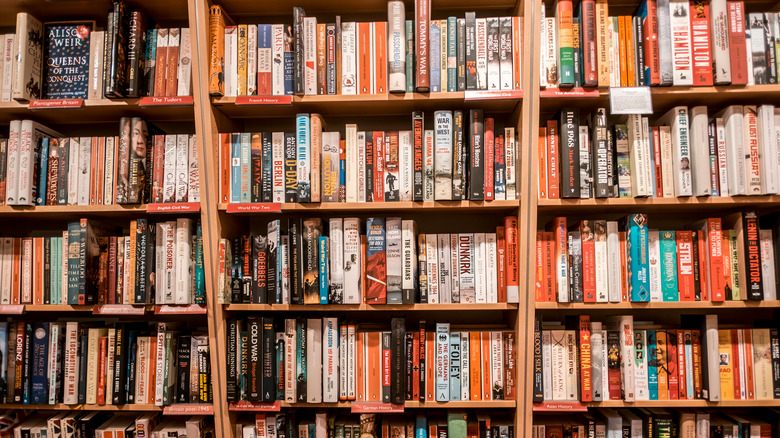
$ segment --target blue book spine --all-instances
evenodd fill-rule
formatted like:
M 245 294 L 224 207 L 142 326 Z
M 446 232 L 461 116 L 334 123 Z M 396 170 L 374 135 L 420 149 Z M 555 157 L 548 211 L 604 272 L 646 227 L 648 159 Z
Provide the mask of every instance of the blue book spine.
M 42 322 L 34 324 L 33 339 L 32 381 L 32 391 L 31 404 L 43 404 L 48 403 L 47 367 L 48 359 L 49 335 L 49 323 Z
M 273 202 L 273 156 L 272 133 L 268 132 L 262 133 L 262 178 L 261 182 L 262 202 Z
M 438 92 L 442 91 L 440 87 L 441 81 L 441 40 L 441 28 L 439 22 L 436 20 L 430 20 L 429 38 L 430 65 L 430 92 Z
M 303 203 L 311 202 L 311 164 L 310 141 L 311 137 L 310 132 L 310 114 L 301 113 L 296 116 L 297 165 L 297 180 L 298 202 Z
M 251 203 L 251 192 L 250 188 L 251 182 L 251 133 L 240 133 L 240 171 L 239 194 L 241 203 Z
M 320 273 L 319 278 L 320 304 L 328 304 L 328 237 L 324 236 L 319 236 L 319 269 Z
M 427 417 L 423 414 L 418 414 L 415 419 L 415 438 L 427 438 L 428 436 Z
M 22 371 L 23 371 L 22 396 L 22 404 L 30 404 L 31 398 L 32 358 L 32 335 L 33 327 L 31 323 L 25 323 L 24 347 L 24 359 Z
M 127 404 L 133 403 L 135 393 L 135 389 L 131 385 L 134 378 L 134 374 L 136 361 L 137 349 L 136 341 L 137 337 L 137 332 L 134 330 L 129 330 L 128 333 L 126 346 L 128 355 L 127 357 L 128 362 L 126 366 L 126 378 L 124 384 L 125 392 L 127 396 Z M 86 355 L 86 336 L 84 342 L 80 342 L 80 348 L 84 348 L 81 354 Z
M 461 397 L 461 385 L 460 370 L 461 368 L 460 333 L 456 332 L 450 333 L 450 362 L 449 366 L 450 382 L 450 388 L 449 401 L 459 401 Z
M 684 339 L 686 376 L 688 377 L 686 380 L 687 395 L 687 399 L 692 400 L 694 397 L 694 382 L 692 377 L 694 372 L 692 360 L 693 356 L 692 349 L 692 335 L 690 330 L 686 330 L 684 334 Z
M 457 92 L 457 17 L 448 17 L 447 22 L 447 40 L 448 44 L 447 51 L 447 91 L 452 92 Z
M 79 272 L 80 260 L 79 253 L 81 229 L 79 222 L 72 222 L 68 224 L 68 252 L 68 270 L 67 277 L 68 281 L 67 290 L 67 301 L 69 305 L 78 305 L 79 291 Z
M 449 323 L 436 323 L 436 345 L 435 350 L 436 354 L 435 361 L 436 362 L 435 369 L 436 380 L 435 385 L 435 393 L 436 401 L 449 401 L 449 356 L 450 330 Z
M 309 425 L 308 423 L 308 438 L 316 438 L 316 432 L 315 425 L 314 423 L 310 423 Z M 298 437 L 301 438 L 303 437 Z
M 294 53 L 286 51 L 284 53 L 284 87 L 285 95 L 294 95 Z
M 40 98 L 45 99 L 86 99 L 88 92 L 88 80 L 90 76 L 89 62 L 79 62 L 83 60 L 89 60 L 90 50 L 90 34 L 95 23 L 83 22 L 77 23 L 58 23 L 46 24 L 43 30 L 45 38 L 41 38 L 43 45 L 43 75 L 46 80 L 40 81 L 42 90 Z M 27 87 L 38 85 L 32 83 Z
M 635 302 L 650 302 L 649 283 L 648 239 L 647 216 L 644 214 L 629 214 L 627 218 L 626 235 L 626 247 L 629 281 L 628 281 L 630 301 Z
M 257 75 L 257 85 L 254 94 L 260 95 L 261 84 L 264 89 L 264 94 L 270 95 L 273 94 L 273 71 L 272 60 L 273 56 L 272 43 L 272 25 L 268 24 L 261 24 L 257 26 L 258 60 L 264 64 L 258 64 Z M 260 55 L 264 53 L 268 55 Z
M 660 235 L 661 269 L 661 281 L 663 301 L 679 301 L 679 295 L 677 277 L 677 261 L 676 238 L 676 232 L 673 230 L 661 230 Z
M 45 137 L 41 139 L 41 144 L 39 153 L 38 174 L 36 197 L 36 205 L 45 205 L 47 192 L 48 161 L 49 151 L 49 137 Z
M 241 202 L 240 179 L 241 181 L 241 155 L 240 134 L 232 134 L 231 137 L 231 202 L 236 203 Z
M 345 199 L 346 181 L 346 161 L 343 157 L 339 161 L 339 202 L 345 202 L 346 198 Z
M 657 343 L 655 330 L 647 330 L 646 333 L 647 355 L 649 359 L 648 362 L 648 392 L 650 400 L 658 400 L 658 384 L 657 361 L 651 358 L 657 357 Z

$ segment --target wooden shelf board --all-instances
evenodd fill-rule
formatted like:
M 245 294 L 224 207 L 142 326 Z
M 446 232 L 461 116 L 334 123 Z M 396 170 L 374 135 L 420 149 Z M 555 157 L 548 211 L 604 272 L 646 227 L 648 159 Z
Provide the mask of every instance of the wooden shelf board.
M 716 408 L 743 408 L 766 407 L 776 407 L 780 406 L 780 400 L 729 400 L 718 402 L 710 402 L 706 400 L 660 400 L 627 402 L 620 400 L 611 400 L 599 402 L 588 402 L 584 403 L 577 401 L 553 401 L 537 403 L 533 403 L 533 412 L 581 412 L 587 410 L 588 407 L 595 408 L 625 408 L 654 407 L 677 408 L 703 407 Z
M 183 106 L 163 105 L 140 106 L 140 98 L 115 100 L 105 99 L 86 99 L 81 108 L 50 108 L 28 109 L 28 103 L 12 102 L 0 102 L 0 122 L 6 123 L 13 119 L 33 118 L 37 121 L 55 126 L 65 124 L 90 124 L 98 122 L 116 123 L 118 129 L 119 118 L 125 116 L 139 116 L 150 121 L 194 121 L 194 108 L 192 104 Z
M 303 311 L 324 312 L 328 311 L 333 312 L 392 311 L 424 311 L 428 312 L 437 311 L 449 312 L 456 311 L 517 311 L 518 304 L 492 303 L 490 304 L 443 304 L 381 305 L 359 304 L 354 305 L 344 304 L 306 305 L 272 304 L 229 304 L 224 306 L 225 310 L 230 311 L 273 312 L 298 312 Z
M 92 305 L 59 305 L 55 304 L 33 305 L 27 304 L 29 305 L 24 305 L 24 312 L 79 312 L 90 313 L 94 310 Z
M 443 211 L 474 211 L 509 210 L 519 208 L 520 200 L 510 200 L 508 201 L 436 201 L 414 202 L 382 202 L 348 203 L 312 203 L 308 204 L 292 203 L 279 204 L 280 212 L 338 212 L 361 211 L 397 211 L 421 209 Z M 222 211 L 227 211 L 230 204 L 219 204 L 218 209 Z M 268 214 L 278 214 L 278 211 L 269 211 Z M 254 214 L 248 212 L 239 214 Z
M 741 210 L 747 208 L 767 209 L 780 207 L 780 196 L 774 195 L 770 196 L 705 197 L 665 198 L 661 197 L 653 198 L 624 198 L 584 199 L 537 199 L 537 208 L 540 213 L 570 213 L 574 211 L 590 212 L 623 211 L 656 212 L 677 212 L 709 210 Z
M 158 412 L 163 410 L 163 407 L 150 404 L 135 404 L 113 405 L 93 405 L 89 404 L 73 405 L 68 405 L 60 403 L 51 405 L 47 404 L 0 404 L 0 409 L 14 409 L 37 410 L 90 410 L 111 411 L 140 412 L 149 411 Z
M 445 409 L 466 408 L 499 409 L 512 409 L 516 407 L 516 401 L 511 401 L 500 400 L 498 401 L 463 401 L 441 402 L 430 402 L 408 401 L 404 403 L 404 409 L 436 409 L 441 408 Z M 297 403 L 279 402 L 280 408 L 315 408 L 319 409 L 330 408 L 352 408 L 352 402 L 342 402 L 335 403 Z M 228 410 L 235 411 L 252 411 L 252 407 L 235 407 L 232 403 Z M 270 403 L 262 404 L 267 406 L 257 408 L 256 411 L 270 411 L 274 410 Z
M 107 217 L 114 217 L 131 215 L 135 216 L 140 215 L 145 213 L 147 209 L 146 205 L 140 204 L 135 205 L 92 205 L 88 206 L 78 205 L 34 206 L 0 206 L 0 217 L 44 217 L 60 219 L 78 218 L 86 216 L 94 217 L 98 216 Z
M 780 308 L 780 300 L 773 300 L 771 301 L 736 301 L 714 302 L 705 301 L 681 302 L 660 302 L 638 303 L 623 302 L 619 303 L 569 303 L 539 302 L 535 303 L 535 309 L 540 310 L 612 310 L 628 309 L 639 310 L 670 309 L 740 309 L 763 308 Z

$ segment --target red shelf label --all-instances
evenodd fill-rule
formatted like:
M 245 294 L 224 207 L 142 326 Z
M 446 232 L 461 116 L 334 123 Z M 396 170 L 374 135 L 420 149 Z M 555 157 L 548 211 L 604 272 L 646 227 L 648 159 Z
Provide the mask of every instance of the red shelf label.
M 36 109 L 59 108 L 82 108 L 84 100 L 82 99 L 52 99 L 50 100 L 35 100 L 30 102 L 28 106 L 29 109 Z
M 93 310 L 93 314 L 100 315 L 143 315 L 146 310 L 145 306 L 136 306 L 121 304 L 109 304 L 107 305 L 98 305 L 94 306 Z
M 171 97 L 144 97 L 140 98 L 139 102 L 139 106 L 145 106 L 168 105 L 193 105 L 194 101 L 192 96 L 175 96 Z
M 24 311 L 24 305 L 0 305 L 0 314 L 22 314 Z
M 190 305 L 159 305 L 155 306 L 154 314 L 206 314 L 208 309 L 204 306 L 196 304 L 192 304 Z
M 207 415 L 213 415 L 214 410 L 213 405 L 207 404 L 184 404 L 180 405 L 173 405 L 164 407 L 163 411 L 163 415 L 190 415 L 194 414 Z
M 549 411 L 554 412 L 559 411 L 582 412 L 587 412 L 587 406 L 580 402 L 576 401 L 545 401 L 547 402 L 534 403 L 533 407 L 533 411 L 538 412 L 542 412 Z
M 578 88 L 566 89 L 552 88 L 548 88 L 540 91 L 540 97 L 548 98 L 551 97 L 581 97 L 596 98 L 600 96 L 600 93 L 598 89 L 588 89 Z
M 227 205 L 227 213 L 243 213 L 266 212 L 272 212 L 276 213 L 281 212 L 281 203 L 258 203 L 248 204 L 232 203 Z
M 244 411 L 267 412 L 279 412 L 281 409 L 281 403 L 278 401 L 270 403 L 266 403 L 243 401 L 233 402 L 229 404 L 229 410 L 234 411 Z
M 379 403 L 361 402 L 351 403 L 351 413 L 375 413 L 379 412 L 384 413 L 404 413 L 404 404 Z
M 192 212 L 198 212 L 200 209 L 200 203 L 196 202 L 187 202 L 183 203 L 156 203 L 147 205 L 147 213 L 169 213 Z
M 465 91 L 464 96 L 464 100 L 490 100 L 494 99 L 498 100 L 507 99 L 518 99 L 522 98 L 522 90 L 489 91 L 487 90 L 473 90 L 471 91 Z
M 292 105 L 292 95 L 284 95 L 282 96 L 240 96 L 236 97 L 235 101 L 235 105 Z

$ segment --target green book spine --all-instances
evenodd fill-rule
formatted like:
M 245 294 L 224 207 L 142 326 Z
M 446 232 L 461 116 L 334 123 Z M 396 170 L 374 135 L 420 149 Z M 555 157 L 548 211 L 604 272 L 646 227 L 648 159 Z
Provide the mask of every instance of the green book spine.
M 201 223 L 198 221 L 196 235 L 196 250 L 195 269 L 196 267 L 195 276 L 195 304 L 206 304 L 205 277 L 203 254 L 203 240 Z
M 415 59 L 414 55 L 415 53 L 414 34 L 415 36 L 414 20 L 406 20 L 405 24 L 406 46 L 406 59 L 405 63 L 406 71 L 406 93 L 413 93 L 415 86 Z
M 661 280 L 663 301 L 679 301 L 679 296 L 677 280 L 677 259 L 676 234 L 674 230 L 661 230 L 660 235 L 661 265 Z

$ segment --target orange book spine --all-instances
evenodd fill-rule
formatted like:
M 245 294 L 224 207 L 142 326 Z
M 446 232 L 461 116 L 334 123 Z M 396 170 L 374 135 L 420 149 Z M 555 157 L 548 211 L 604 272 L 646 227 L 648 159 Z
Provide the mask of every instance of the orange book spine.
M 621 302 L 628 302 L 628 289 L 627 284 L 628 278 L 627 274 L 626 251 L 626 233 L 622 231 L 619 234 L 620 252 L 621 268 L 622 272 L 621 293 Z
M 537 231 L 536 236 L 536 259 L 535 282 L 535 302 L 545 302 L 546 293 L 544 279 L 545 281 L 544 262 L 544 232 L 540 231 Z
M 34 237 L 33 242 L 33 304 L 38 305 L 43 305 L 43 293 L 44 287 L 43 283 L 44 279 L 44 264 L 43 260 L 44 256 L 44 237 Z
M 212 95 L 222 95 L 224 91 L 224 74 L 225 26 L 226 18 L 225 11 L 219 6 L 214 5 L 210 7 L 209 22 L 209 49 L 210 53 L 209 78 L 209 93 Z
M 699 275 L 701 290 L 701 301 L 708 301 L 710 300 L 708 292 L 708 276 L 709 268 L 707 264 L 708 254 L 707 236 L 704 230 L 698 230 L 696 231 L 698 238 L 699 264 Z
M 481 351 L 480 332 L 470 332 L 469 341 L 470 384 L 471 400 L 473 401 L 482 400 L 481 381 Z
M 724 276 L 723 280 L 725 295 L 725 299 L 730 300 L 732 299 L 732 263 L 730 246 L 729 231 L 727 230 L 722 230 L 722 250 L 723 276 Z
M 112 190 L 112 198 L 110 204 L 116 204 L 116 192 L 117 194 L 116 186 L 118 179 L 119 166 L 117 165 L 118 161 L 117 156 L 118 158 L 119 144 L 119 137 L 115 135 L 114 140 L 114 149 L 113 153 L 115 166 L 113 166 L 112 179 L 112 184 L 114 184 L 114 188 Z
M 367 336 L 368 342 L 367 354 L 368 360 L 368 376 L 366 393 L 367 395 L 367 402 L 381 402 L 381 358 L 382 354 L 381 349 L 381 332 L 368 332 Z
M 544 276 L 544 288 L 545 292 L 544 299 L 545 302 L 555 302 L 556 300 L 555 296 L 557 288 L 556 277 L 553 267 L 554 261 L 554 232 L 543 232 L 543 236 Z
M 560 162 L 559 147 L 560 149 L 559 141 L 558 122 L 555 120 L 547 120 L 547 137 L 547 195 L 548 199 L 559 199 L 560 195 L 560 184 L 559 180 L 560 176 L 559 171 Z
M 376 86 L 376 94 L 387 94 L 387 26 L 387 22 L 374 22 L 375 30 L 375 64 L 376 70 L 375 74 Z
M 435 360 L 436 356 L 435 345 L 435 331 L 426 331 L 426 372 L 425 381 L 426 401 L 435 401 L 435 388 L 436 384 L 435 369 Z
M 548 195 L 548 187 L 547 178 L 548 174 L 547 163 L 547 131 L 546 127 L 539 127 L 538 144 L 538 162 L 539 166 L 538 171 L 538 197 L 541 199 L 547 199 Z
M 678 376 L 678 389 L 679 399 L 683 400 L 687 399 L 687 380 L 693 376 L 687 376 L 687 372 L 686 362 L 688 359 L 685 354 L 685 349 L 684 330 L 676 330 L 677 342 L 677 352 L 678 358 L 677 362 Z
M 231 177 L 230 173 L 231 165 L 231 133 L 221 133 L 220 136 L 219 150 L 220 166 L 220 195 L 219 197 L 220 201 L 224 203 L 229 202 L 230 198 L 230 183 Z
M 481 389 L 483 400 L 492 400 L 491 364 L 491 355 L 490 332 L 480 332 L 481 346 L 481 370 L 480 374 L 482 377 Z
M 157 350 L 157 336 L 150 336 L 150 348 L 148 372 L 148 387 L 146 404 L 155 404 L 156 386 L 156 372 Z
M 618 16 L 618 25 L 619 47 L 620 61 L 619 59 L 620 75 L 620 83 L 621 87 L 628 87 L 628 71 L 627 46 L 628 41 L 626 35 L 627 30 L 626 27 L 626 16 Z
M 507 251 L 506 244 L 505 227 L 500 226 L 496 228 L 497 248 L 497 260 L 498 266 L 497 280 L 498 303 L 507 303 Z
M 738 400 L 742 399 L 741 390 L 743 382 L 741 380 L 741 374 L 739 356 L 739 329 L 731 329 L 731 349 L 732 353 L 731 358 L 732 367 L 731 370 L 733 377 L 734 395 L 734 399 Z
M 21 278 L 21 256 L 22 238 L 16 237 L 13 238 L 12 275 L 12 304 L 20 304 Z
M 365 338 L 367 333 L 363 332 L 356 333 L 356 346 L 355 363 L 352 365 L 355 367 L 356 383 L 356 400 L 361 402 L 366 401 L 365 396 L 366 396 L 365 387 L 365 359 L 364 350 L 366 343 Z
M 753 356 L 752 333 L 752 329 L 742 329 L 744 341 L 743 346 L 744 350 L 745 364 L 746 388 L 747 399 L 755 399 L 755 388 L 754 369 Z
M 514 16 L 512 18 L 512 45 L 513 67 L 513 89 L 518 90 L 522 89 L 522 73 L 521 69 L 522 63 L 521 61 L 522 57 L 522 17 Z
M 358 94 L 371 94 L 371 77 L 372 73 L 371 68 L 371 46 L 370 41 L 371 37 L 370 32 L 370 27 L 371 23 L 366 22 L 357 23 L 358 51 Z
M 668 379 L 668 366 L 657 366 L 658 384 L 658 400 L 669 400 L 668 390 L 669 392 Z M 655 360 L 660 365 L 666 365 L 661 362 L 666 360 L 667 351 L 667 332 L 663 330 L 657 330 L 656 333 L 657 347 Z
M 176 96 L 178 92 L 178 66 L 180 46 L 180 36 L 181 30 L 178 28 L 171 28 L 169 31 L 169 44 L 167 50 L 167 63 L 165 92 L 164 96 Z M 246 79 L 244 79 L 245 84 Z
M 168 58 L 168 50 L 167 46 L 169 29 L 162 28 L 158 30 L 156 54 L 155 69 L 155 78 L 154 91 L 153 95 L 157 97 L 161 97 L 166 95 L 166 90 L 167 82 L 166 75 L 168 70 L 167 66 Z M 223 34 L 223 59 L 224 57 L 224 32 Z M 224 75 L 220 75 L 222 78 Z
M 711 290 L 711 301 L 725 301 L 724 267 L 723 262 L 723 240 L 722 223 L 720 218 L 707 218 L 707 225 L 708 234 L 707 238 L 710 261 L 709 266 Z
M 634 58 L 635 44 L 633 36 L 633 16 L 623 16 L 625 23 L 626 55 L 625 59 L 627 67 L 627 86 L 631 87 L 635 86 L 636 78 L 635 79 L 637 65 L 635 65 Z

